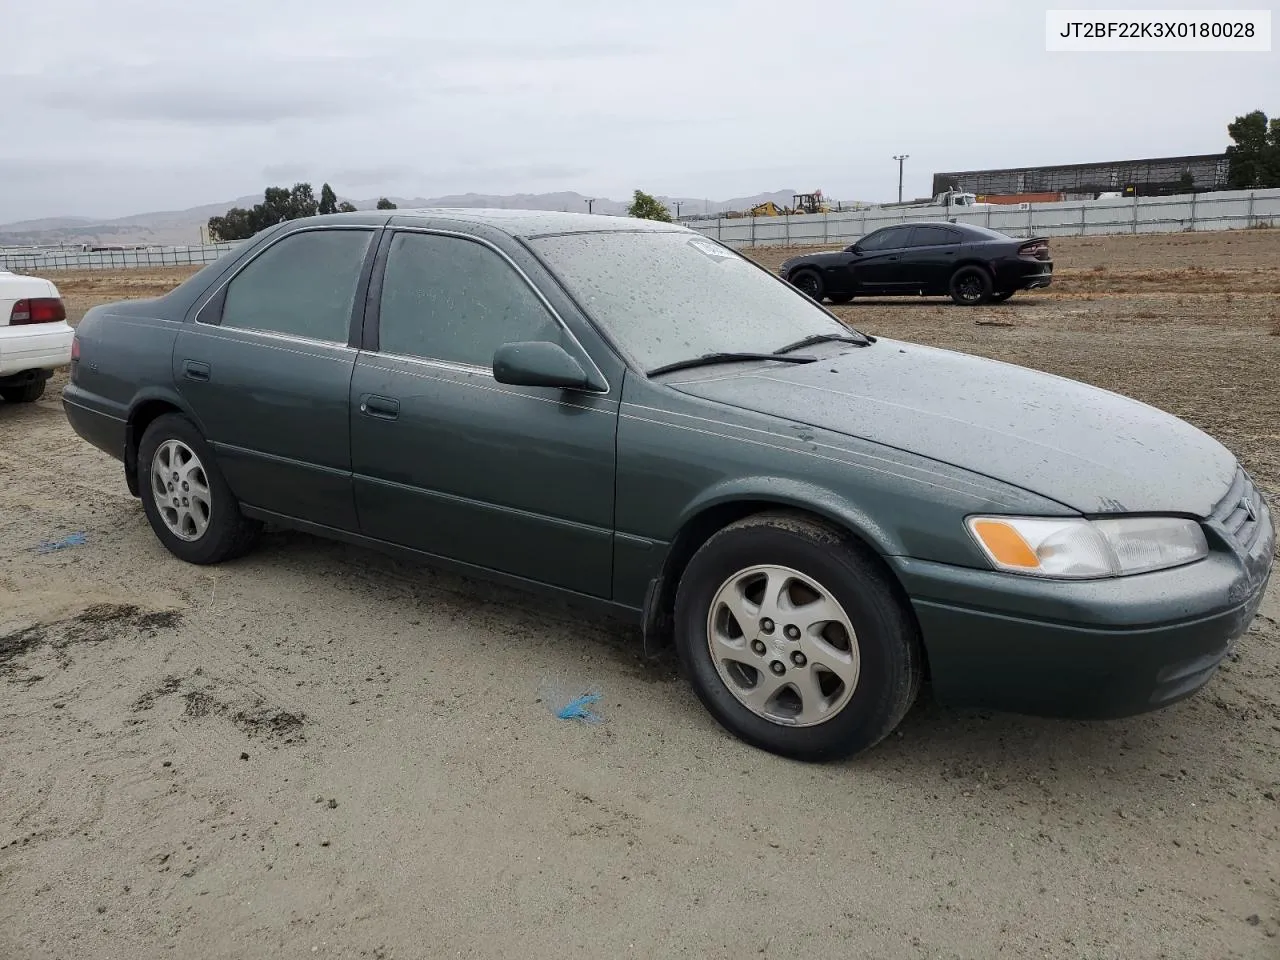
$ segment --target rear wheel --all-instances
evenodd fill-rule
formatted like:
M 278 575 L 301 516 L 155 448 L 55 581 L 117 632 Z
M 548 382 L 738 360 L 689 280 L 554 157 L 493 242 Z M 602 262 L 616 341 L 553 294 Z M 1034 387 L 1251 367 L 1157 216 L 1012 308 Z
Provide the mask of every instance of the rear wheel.
M 839 305 L 847 304 L 853 300 L 853 294 L 849 293 L 840 293 L 838 294 L 829 294 L 828 298 L 832 304 Z
M 1001 291 L 991 294 L 990 300 L 997 303 L 1006 301 L 1012 297 L 1016 291 L 1012 290 L 1008 290 L 1006 291 Z
M 985 302 L 991 297 L 992 287 L 992 277 L 984 268 L 976 266 L 967 266 L 959 268 L 952 276 L 949 287 L 950 295 L 955 303 L 964 306 L 973 306 Z
M 794 287 L 820 303 L 825 295 L 825 289 L 822 279 L 816 271 L 809 269 L 803 269 L 791 274 L 790 281 Z
M 255 543 L 262 524 L 243 518 L 238 504 L 220 471 L 210 448 L 194 425 L 182 415 L 174 413 L 159 417 L 147 427 L 138 449 L 138 485 L 146 515 L 157 537 L 170 552 L 181 559 L 194 564 L 212 564 L 235 557 L 247 551 Z
M 33 402 L 41 398 L 45 391 L 47 381 L 41 378 L 40 380 L 15 387 L 8 387 L 0 388 L 0 398 L 9 403 L 28 403 Z
M 899 599 L 887 573 L 845 534 L 803 515 L 768 512 L 736 522 L 711 537 L 692 558 L 677 588 L 675 640 L 682 664 L 700 700 L 726 729 L 748 743 L 781 755 L 814 762 L 849 755 L 875 745 L 899 723 L 918 693 L 922 661 L 916 624 Z

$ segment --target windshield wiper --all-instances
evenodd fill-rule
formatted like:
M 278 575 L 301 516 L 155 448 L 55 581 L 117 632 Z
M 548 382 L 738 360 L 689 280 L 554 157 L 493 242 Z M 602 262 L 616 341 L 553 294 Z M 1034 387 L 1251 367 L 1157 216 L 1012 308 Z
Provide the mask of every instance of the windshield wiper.
M 784 346 L 773 352 L 775 356 L 785 354 L 793 350 L 826 342 L 845 342 L 860 346 L 869 346 L 874 340 L 864 335 L 857 337 L 846 334 L 824 333 L 809 336 Z
M 774 353 L 742 352 L 715 352 L 659 366 L 645 372 L 650 376 L 706 365 L 746 360 L 762 360 L 798 363 L 810 363 L 819 359 L 811 356 L 781 356 Z

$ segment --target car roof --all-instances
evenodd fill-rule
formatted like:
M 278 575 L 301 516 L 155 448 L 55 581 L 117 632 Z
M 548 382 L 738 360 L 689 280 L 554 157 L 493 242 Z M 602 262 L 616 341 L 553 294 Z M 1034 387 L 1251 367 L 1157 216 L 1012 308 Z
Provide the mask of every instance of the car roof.
M 491 227 L 516 237 L 527 239 L 541 236 L 571 233 L 606 232 L 693 232 L 678 224 L 611 215 L 516 209 L 438 207 L 428 208 L 396 209 L 389 211 L 365 211 L 308 218 L 308 222 L 359 223 L 386 223 L 394 225 L 424 225 L 446 222 Z
M 899 223 L 888 224 L 873 231 L 873 233 L 895 227 L 921 226 L 942 227 L 954 229 L 969 237 L 986 240 L 1001 239 L 1013 239 L 1007 235 L 980 225 L 961 222 L 954 222 L 943 220 L 912 220 Z

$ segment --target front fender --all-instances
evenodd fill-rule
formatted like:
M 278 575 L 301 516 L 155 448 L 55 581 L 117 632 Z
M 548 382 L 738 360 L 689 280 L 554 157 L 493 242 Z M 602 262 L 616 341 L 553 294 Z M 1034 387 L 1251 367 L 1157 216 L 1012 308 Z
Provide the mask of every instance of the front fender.
M 772 505 L 778 507 L 796 509 L 822 517 L 848 530 L 882 556 L 906 555 L 903 546 L 893 533 L 856 503 L 827 487 L 794 478 L 763 475 L 728 478 L 700 491 L 685 507 L 679 517 L 678 528 L 686 530 L 700 515 L 739 503 Z

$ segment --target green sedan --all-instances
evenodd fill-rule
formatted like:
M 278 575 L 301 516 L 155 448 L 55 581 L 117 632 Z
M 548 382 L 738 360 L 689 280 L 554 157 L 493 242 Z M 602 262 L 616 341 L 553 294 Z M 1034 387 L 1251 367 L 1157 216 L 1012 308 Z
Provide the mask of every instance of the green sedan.
M 1255 616 L 1271 571 L 1275 534 L 1267 506 L 1251 479 L 1222 444 L 1170 414 L 1102 390 L 1019 367 L 861 333 L 734 251 L 679 226 L 623 218 L 524 211 L 425 210 L 334 215 L 287 222 L 263 232 L 160 298 L 96 306 L 79 325 L 63 407 L 77 434 L 118 459 L 158 538 L 180 560 L 207 565 L 243 554 L 267 522 L 426 559 L 459 571 L 553 592 L 635 616 L 650 654 L 673 645 L 697 695 L 719 722 L 746 742 L 783 755 L 818 761 L 870 748 L 898 725 L 927 678 L 942 703 L 1074 717 L 1123 716 L 1167 705 L 1202 688 Z

